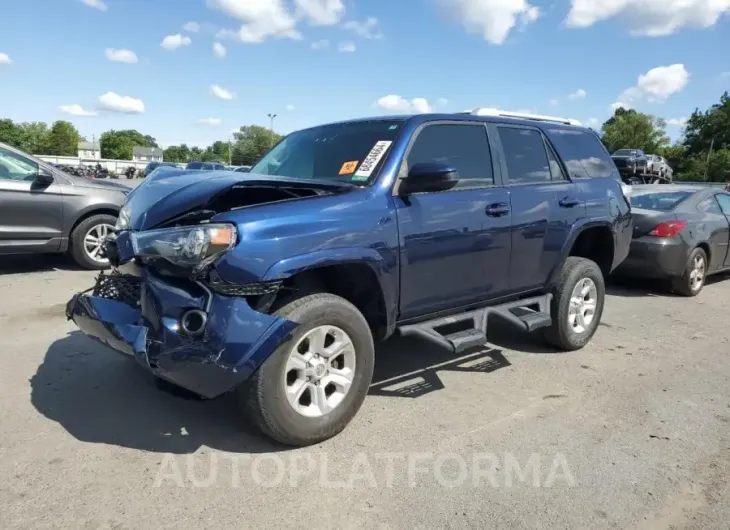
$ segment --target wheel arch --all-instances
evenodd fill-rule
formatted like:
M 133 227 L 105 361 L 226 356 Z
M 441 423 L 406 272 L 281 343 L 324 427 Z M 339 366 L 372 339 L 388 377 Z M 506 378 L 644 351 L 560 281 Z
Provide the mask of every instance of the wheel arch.
M 613 266 L 615 251 L 615 238 L 611 223 L 607 221 L 590 221 L 574 228 L 566 242 L 560 258 L 551 272 L 548 282 L 550 288 L 554 285 L 567 258 L 572 256 L 588 258 L 596 262 L 605 277 L 610 276 Z

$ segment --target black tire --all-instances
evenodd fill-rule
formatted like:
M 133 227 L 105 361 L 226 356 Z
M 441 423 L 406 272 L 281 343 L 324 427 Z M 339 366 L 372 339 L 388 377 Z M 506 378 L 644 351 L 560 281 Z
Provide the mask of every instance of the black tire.
M 706 253 L 702 248 L 698 247 L 691 252 L 685 265 L 685 269 L 684 273 L 681 277 L 673 279 L 672 284 L 672 289 L 677 293 L 683 296 L 692 297 L 698 295 L 704 287 L 707 275 L 708 261 Z M 699 257 L 704 265 L 704 271 L 702 279 L 698 286 L 693 287 L 691 279 L 691 274 L 694 267 L 694 262 Z
M 374 363 L 374 345 L 370 327 L 361 312 L 345 299 L 328 293 L 309 294 L 288 303 L 275 312 L 276 316 L 296 322 L 300 324 L 246 382 L 236 390 L 249 420 L 266 435 L 283 444 L 293 446 L 305 446 L 319 443 L 340 433 L 350 422 L 362 405 L 372 380 Z M 307 417 L 298 413 L 288 402 L 284 388 L 285 368 L 291 348 L 308 332 L 318 326 L 327 324 L 339 327 L 349 335 L 354 346 L 356 362 L 352 386 L 339 405 L 335 409 L 320 417 Z
M 106 224 L 114 226 L 117 220 L 114 216 L 106 214 L 97 214 L 85 219 L 76 226 L 70 235 L 69 246 L 69 253 L 73 260 L 80 266 L 86 269 L 93 270 L 100 270 L 110 268 L 108 263 L 101 263 L 94 260 L 87 254 L 84 248 L 84 239 L 87 233 L 95 226 L 102 224 Z
M 544 330 L 544 338 L 550 345 L 565 351 L 573 351 L 583 348 L 590 340 L 594 334 L 601 319 L 605 298 L 605 284 L 602 272 L 597 264 L 589 259 L 571 256 L 566 259 L 557 281 L 553 289 L 553 298 L 551 304 L 551 313 L 553 320 L 552 325 Z M 596 290 L 596 306 L 594 316 L 583 332 L 577 333 L 569 323 L 568 319 L 572 292 L 578 282 L 587 279 L 593 280 Z

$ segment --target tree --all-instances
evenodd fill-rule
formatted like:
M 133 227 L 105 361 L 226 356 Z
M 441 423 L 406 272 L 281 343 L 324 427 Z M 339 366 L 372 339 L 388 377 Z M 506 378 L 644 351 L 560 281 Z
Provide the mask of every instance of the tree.
M 149 135 L 145 136 L 136 130 L 112 130 L 106 132 L 101 135 L 100 140 L 101 154 L 103 158 L 127 160 L 131 160 L 133 147 L 158 147 L 155 139 Z
M 188 163 L 191 159 L 191 149 L 185 144 L 178 146 L 170 146 L 163 151 L 163 158 L 165 161 L 179 163 Z
M 228 142 L 216 141 L 211 146 L 207 147 L 203 155 L 203 161 L 230 162 L 229 157 L 229 146 Z
M 78 152 L 78 145 L 80 140 L 80 136 L 76 128 L 69 121 L 55 121 L 45 139 L 44 154 L 60 156 L 76 156 Z
M 235 142 L 232 148 L 232 164 L 237 165 L 252 165 L 257 161 L 280 140 L 281 136 L 264 127 L 255 125 L 241 127 L 239 131 L 234 134 Z
M 697 108 L 692 114 L 686 123 L 684 144 L 689 155 L 695 155 L 708 152 L 711 144 L 714 150 L 730 149 L 730 96 L 727 91 L 721 97 L 719 103 L 714 105 L 705 112 L 700 112 Z
M 2 142 L 17 148 L 22 148 L 22 133 L 20 128 L 11 119 L 2 119 L 0 122 L 0 142 Z
M 623 148 L 631 148 L 640 149 L 648 153 L 655 153 L 670 143 L 665 131 L 666 124 L 664 120 L 630 109 L 618 108 L 612 117 L 602 125 L 602 140 L 610 152 Z
M 47 124 L 43 122 L 26 122 L 26 123 L 17 124 L 21 134 L 21 149 L 31 154 L 48 154 L 52 155 L 57 154 L 48 150 L 49 132 Z M 76 154 L 76 145 L 74 148 L 73 156 Z

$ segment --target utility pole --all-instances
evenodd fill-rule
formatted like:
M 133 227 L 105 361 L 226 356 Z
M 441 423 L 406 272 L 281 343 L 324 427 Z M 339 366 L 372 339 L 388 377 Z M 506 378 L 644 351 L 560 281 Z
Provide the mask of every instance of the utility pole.
M 270 113 L 266 116 L 268 116 L 270 120 L 270 130 L 273 134 L 274 128 L 274 120 L 277 116 L 277 114 Z
M 707 175 L 710 159 L 714 144 L 714 138 L 712 138 L 711 141 L 710 148 L 707 157 L 705 170 L 703 179 L 706 183 L 707 179 Z

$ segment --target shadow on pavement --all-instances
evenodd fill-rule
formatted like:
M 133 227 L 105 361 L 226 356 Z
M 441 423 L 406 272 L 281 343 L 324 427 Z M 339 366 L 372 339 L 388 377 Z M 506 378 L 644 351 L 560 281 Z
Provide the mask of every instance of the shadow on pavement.
M 82 269 L 74 265 L 71 260 L 64 255 L 58 254 L 33 254 L 29 255 L 21 255 L 3 256 L 0 265 L 0 275 L 23 274 L 41 272 L 47 272 L 56 270 L 69 271 L 80 271 Z

